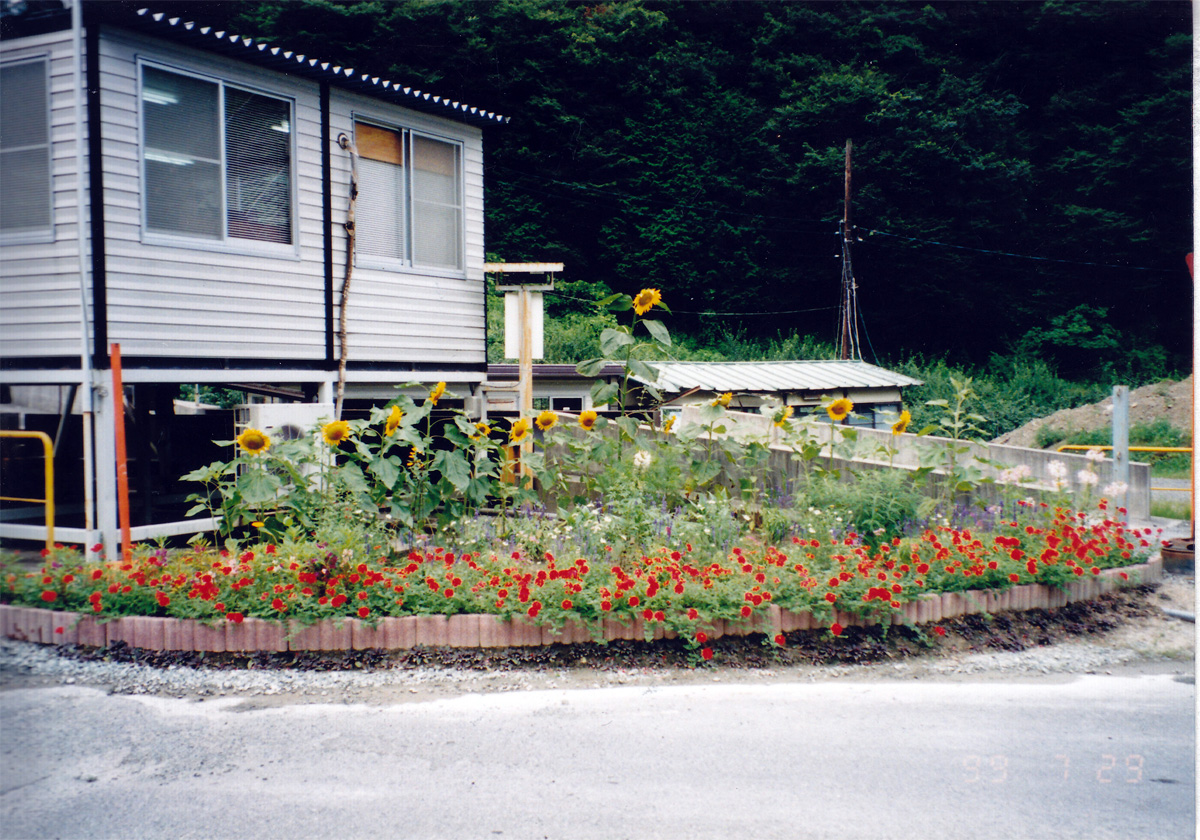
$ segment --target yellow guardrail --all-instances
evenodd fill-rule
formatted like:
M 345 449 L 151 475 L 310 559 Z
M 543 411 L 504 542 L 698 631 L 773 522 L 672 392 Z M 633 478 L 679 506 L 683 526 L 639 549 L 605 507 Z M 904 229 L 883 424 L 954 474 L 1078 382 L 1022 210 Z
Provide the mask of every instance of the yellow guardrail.
M 1128 446 L 1128 451 L 1135 452 L 1174 453 L 1193 453 L 1193 447 L 1132 446 Z M 1108 451 L 1112 449 L 1112 445 L 1065 444 L 1057 447 L 1055 451 L 1074 450 L 1095 450 Z M 1151 487 L 1151 491 L 1170 492 L 1191 492 L 1191 487 Z
M 36 438 L 42 441 L 44 460 L 44 498 L 29 498 L 0 496 L 0 501 L 12 501 L 43 504 L 45 508 L 46 538 L 46 549 L 52 548 L 54 543 L 54 526 L 55 516 L 54 493 L 54 457 L 53 444 L 49 436 L 44 432 L 32 431 L 0 430 L 0 438 Z

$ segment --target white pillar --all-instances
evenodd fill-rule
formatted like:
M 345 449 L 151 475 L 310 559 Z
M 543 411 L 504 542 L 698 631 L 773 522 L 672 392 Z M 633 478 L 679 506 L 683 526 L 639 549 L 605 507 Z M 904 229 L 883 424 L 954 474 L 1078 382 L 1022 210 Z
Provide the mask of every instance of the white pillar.
M 94 391 L 94 409 L 93 424 L 95 443 L 96 528 L 100 533 L 106 556 L 110 559 L 119 557 L 120 536 L 116 471 L 116 463 L 114 399 L 120 396 L 113 393 L 110 370 L 95 370 L 94 375 L 97 386 Z

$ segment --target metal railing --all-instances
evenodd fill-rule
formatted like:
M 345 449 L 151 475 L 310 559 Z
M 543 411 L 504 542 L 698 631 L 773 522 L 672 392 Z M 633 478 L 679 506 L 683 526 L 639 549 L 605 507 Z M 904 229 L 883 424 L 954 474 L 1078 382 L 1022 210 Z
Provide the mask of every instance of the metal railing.
M 1128 446 L 1129 452 L 1175 453 L 1193 453 L 1193 447 L 1136 446 Z M 1065 444 L 1057 447 L 1055 451 L 1074 450 L 1095 450 L 1108 451 L 1112 449 L 1111 445 Z M 1191 493 L 1192 487 L 1151 487 L 1151 491 L 1170 492 L 1186 492 Z
M 52 548 L 54 543 L 55 506 L 54 501 L 54 448 L 50 438 L 45 432 L 33 431 L 0 430 L 0 438 L 35 438 L 41 440 L 43 448 L 44 472 L 44 498 L 31 498 L 0 496 L 0 501 L 10 501 L 31 503 L 45 505 L 46 549 Z

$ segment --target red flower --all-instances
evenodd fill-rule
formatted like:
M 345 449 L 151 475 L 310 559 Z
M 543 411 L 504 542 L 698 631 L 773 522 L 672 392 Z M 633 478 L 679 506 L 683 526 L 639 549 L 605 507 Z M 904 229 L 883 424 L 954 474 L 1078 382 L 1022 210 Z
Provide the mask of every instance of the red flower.
M 643 618 L 648 621 L 653 619 L 655 614 L 653 610 L 649 608 L 645 608 L 642 614 Z
M 96 580 L 100 579 L 103 575 L 103 569 L 94 569 L 91 575 L 91 580 Z
M 706 633 L 702 632 L 698 632 L 695 637 L 696 642 L 699 644 L 703 644 L 708 641 L 708 637 Z
M 156 598 L 159 605 L 164 608 L 168 606 L 171 602 L 170 597 L 160 591 L 156 593 Z
M 40 597 L 44 601 L 50 603 L 54 602 L 58 596 L 56 592 L 49 590 L 42 592 Z
M 357 611 L 359 618 L 366 618 L 370 613 L 370 608 L 366 606 L 361 606 Z
M 786 640 L 785 635 L 781 633 L 774 636 L 774 642 L 778 645 L 783 646 L 786 644 Z
M 630 596 L 628 602 L 630 607 L 636 607 L 640 602 L 639 596 Z
M 568 599 L 564 599 L 561 603 L 561 609 L 566 610 L 570 610 L 573 606 L 572 602 Z
M 832 604 L 832 603 L 836 603 L 837 599 L 837 595 L 833 593 L 827 593 L 825 596 L 825 600 Z
M 1019 575 L 1016 573 L 1011 573 L 1009 576 L 1009 580 L 1013 583 L 1018 583 L 1020 579 Z
M 752 608 L 748 605 L 746 605 L 741 608 L 741 613 L 742 617 L 750 617 L 752 613 Z
M 236 624 L 242 623 L 244 619 L 244 615 L 239 612 L 229 612 L 226 616 L 228 620 Z
M 701 650 L 701 655 L 704 660 L 711 660 L 713 657 L 713 652 L 711 648 L 706 647 Z
M 345 603 L 347 599 L 344 594 L 339 593 L 331 599 L 331 606 L 336 609 L 341 607 Z
M 941 626 L 934 626 L 933 631 L 937 636 L 941 637 L 945 636 L 946 632 L 945 628 Z
M 694 608 L 689 608 L 687 615 L 690 620 L 696 620 L 698 617 L 698 611 Z
M 839 623 L 834 623 L 830 628 L 831 633 L 836 636 L 840 636 L 844 629 Z
M 362 601 L 366 601 L 368 597 L 368 593 L 364 591 L 357 592 L 357 598 Z
M 282 611 L 286 609 L 286 606 L 283 601 L 279 598 L 274 598 L 271 603 L 272 608 L 278 611 Z
M 61 626 L 55 628 L 54 632 L 57 634 L 63 634 L 65 629 Z

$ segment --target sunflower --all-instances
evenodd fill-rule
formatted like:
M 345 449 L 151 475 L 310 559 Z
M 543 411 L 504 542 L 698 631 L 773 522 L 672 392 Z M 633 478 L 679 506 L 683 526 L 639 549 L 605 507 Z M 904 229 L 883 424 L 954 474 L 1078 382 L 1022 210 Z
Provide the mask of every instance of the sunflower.
M 598 412 L 589 409 L 582 412 L 579 416 L 578 423 L 585 431 L 591 431 L 595 426 L 598 419 Z
M 336 446 L 346 440 L 350 435 L 350 426 L 348 421 L 338 420 L 329 423 L 323 426 L 322 432 L 325 442 L 332 446 Z
M 528 419 L 524 418 L 520 418 L 512 422 L 510 430 L 510 443 L 520 443 L 530 434 L 530 423 Z
M 720 406 L 726 407 L 731 403 L 733 396 L 732 392 L 725 392 L 713 400 L 711 404 L 713 407 Z
M 476 434 L 470 439 L 478 441 L 485 439 L 490 435 L 491 430 L 489 424 L 482 422 L 477 422 L 475 425 Z
M 831 420 L 835 422 L 842 422 L 853 410 L 853 402 L 845 397 L 834 400 L 829 406 L 826 407 L 826 411 Z
M 250 454 L 261 454 L 270 448 L 270 438 L 265 434 L 259 430 L 252 428 L 246 428 L 236 439 L 237 445 L 244 451 Z
M 558 419 L 556 413 L 550 410 L 543 410 L 536 418 L 535 423 L 538 429 L 544 432 L 547 431 L 557 424 Z
M 786 422 L 794 414 L 794 408 L 789 405 L 788 406 L 784 406 L 774 414 L 773 422 L 776 427 L 783 427 Z
M 386 421 L 384 436 L 389 437 L 393 435 L 400 425 L 403 415 L 403 411 L 397 406 L 393 406 Z
M 443 381 L 437 383 L 430 393 L 428 398 L 430 403 L 436 406 L 440 398 L 444 395 L 446 388 L 446 383 Z
M 907 410 L 903 410 L 900 415 L 898 420 L 893 424 L 891 429 L 893 435 L 899 435 L 905 433 L 911 421 L 911 413 Z
M 662 299 L 660 291 L 656 289 L 643 289 L 632 301 L 633 309 L 638 316 L 642 316 L 654 306 L 660 303 Z
M 662 432 L 665 434 L 670 434 L 676 419 L 677 415 L 673 414 L 669 417 L 668 417 L 662 428 Z

